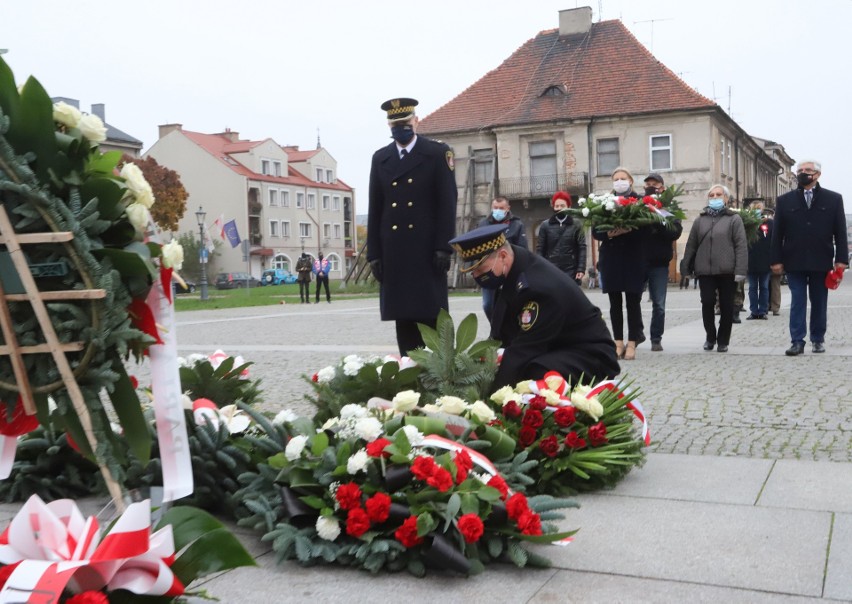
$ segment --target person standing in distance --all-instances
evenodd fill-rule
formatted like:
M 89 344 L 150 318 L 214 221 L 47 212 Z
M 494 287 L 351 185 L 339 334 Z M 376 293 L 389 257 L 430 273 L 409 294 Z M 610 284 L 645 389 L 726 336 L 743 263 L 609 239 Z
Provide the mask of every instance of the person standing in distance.
M 521 219 L 511 213 L 510 204 L 506 197 L 497 197 L 492 201 L 490 214 L 480 221 L 479 227 L 498 224 L 506 225 L 506 239 L 511 244 L 528 249 L 525 227 Z M 494 291 L 483 287 L 482 292 L 483 310 L 490 323 L 494 302 Z
M 310 303 L 310 287 L 312 268 L 310 259 L 306 253 L 302 252 L 301 256 L 296 264 L 297 278 L 299 285 L 301 303 Z
M 683 227 L 681 221 L 673 218 L 671 225 L 659 224 L 652 225 L 648 231 L 646 257 L 647 262 L 646 277 L 649 295 L 652 302 L 652 314 L 650 328 L 651 350 L 657 352 L 664 351 L 661 342 L 665 326 L 665 307 L 667 295 L 669 272 L 669 265 L 673 257 L 673 242 L 677 241 L 683 232 Z M 663 177 L 657 173 L 651 173 L 644 179 L 645 189 L 645 195 L 660 195 L 665 189 Z
M 318 259 L 314 261 L 313 268 L 313 273 L 317 275 L 316 290 L 316 298 L 315 302 L 319 304 L 321 287 L 324 285 L 327 302 L 330 303 L 329 280 L 329 274 L 330 264 L 328 260 L 324 258 L 323 252 L 319 252 Z
M 394 98 L 381 105 L 387 116 L 393 142 L 375 152 L 372 159 L 369 185 L 368 242 L 367 256 L 373 274 L 380 285 L 380 314 L 383 321 L 395 321 L 397 342 L 401 356 L 424 345 L 417 323 L 435 327 L 440 309 L 448 309 L 447 273 L 452 249 L 447 242 L 455 235 L 457 188 L 455 180 L 453 152 L 448 145 L 417 135 L 418 119 L 414 111 L 419 101 L 409 98 Z
M 551 203 L 554 215 L 540 225 L 538 235 L 537 254 L 548 260 L 562 271 L 579 286 L 585 273 L 586 257 L 586 245 L 584 227 L 579 221 L 575 221 L 567 212 L 571 202 L 571 197 L 567 192 L 558 191 L 552 196 Z
M 825 353 L 824 339 L 827 327 L 827 307 L 828 289 L 825 284 L 827 273 L 833 269 L 841 276 L 848 265 L 847 234 L 843 200 L 840 194 L 821 187 L 818 182 L 821 172 L 821 163 L 813 160 L 802 160 L 797 165 L 798 188 L 776 198 L 774 227 L 770 250 L 770 267 L 772 272 L 779 275 L 786 271 L 791 297 L 789 327 L 792 345 L 785 353 L 788 357 L 803 354 L 807 332 L 806 319 L 808 297 L 811 303 L 810 324 L 810 337 L 813 353 Z

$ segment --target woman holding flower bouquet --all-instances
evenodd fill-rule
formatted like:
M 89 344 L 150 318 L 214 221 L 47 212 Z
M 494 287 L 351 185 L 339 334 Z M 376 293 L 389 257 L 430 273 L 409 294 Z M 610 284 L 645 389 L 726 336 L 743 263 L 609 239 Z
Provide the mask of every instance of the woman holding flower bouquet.
M 729 191 L 724 185 L 713 185 L 707 193 L 708 205 L 693 223 L 682 260 L 681 273 L 694 273 L 698 276 L 703 319 L 706 335 L 704 350 L 711 351 L 717 345 L 717 352 L 727 352 L 733 323 L 735 283 L 745 279 L 748 266 L 748 244 L 742 220 L 739 214 L 726 207 L 729 200 Z M 720 318 L 718 331 L 715 324 L 715 306 L 717 294 L 720 308 Z
M 643 289 L 646 266 L 645 252 L 646 248 L 647 227 L 632 228 L 620 227 L 604 231 L 594 230 L 591 235 L 600 242 L 600 271 L 602 278 L 602 291 L 609 295 L 611 324 L 618 357 L 627 360 L 634 360 L 637 344 L 644 340 L 640 302 Z M 633 189 L 634 179 L 627 169 L 619 167 L 612 173 L 613 187 L 613 194 L 624 200 L 632 200 L 640 197 Z M 626 304 L 627 312 L 627 346 L 624 341 L 624 322 L 623 299 Z

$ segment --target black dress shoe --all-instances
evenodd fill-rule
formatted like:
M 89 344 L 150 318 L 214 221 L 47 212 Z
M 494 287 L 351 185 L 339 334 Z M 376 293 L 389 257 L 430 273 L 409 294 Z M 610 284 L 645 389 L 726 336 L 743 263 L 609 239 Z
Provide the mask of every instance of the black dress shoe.
M 796 356 L 804 353 L 804 344 L 793 343 L 790 348 L 785 351 L 786 356 Z
M 765 314 L 761 314 L 760 316 L 759 314 L 757 318 L 760 320 L 768 320 L 768 316 Z
M 728 346 L 726 345 L 719 344 L 717 347 L 717 352 L 723 353 L 728 351 Z
M 715 346 L 715 342 L 709 341 L 710 340 L 706 341 L 705 342 L 703 348 L 706 351 L 711 351 L 713 350 Z
M 813 353 L 824 353 L 825 351 L 825 347 L 823 342 L 813 342 L 812 345 L 812 349 Z
M 746 317 L 746 320 L 756 320 L 762 318 L 758 315 L 753 313 Z
M 736 324 L 740 324 L 742 322 L 740 318 L 738 313 L 735 313 L 733 316 L 732 323 Z

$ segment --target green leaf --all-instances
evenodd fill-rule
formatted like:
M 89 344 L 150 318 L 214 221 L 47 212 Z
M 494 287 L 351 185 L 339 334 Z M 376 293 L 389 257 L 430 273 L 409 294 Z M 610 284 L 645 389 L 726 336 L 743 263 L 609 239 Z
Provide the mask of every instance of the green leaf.
M 490 426 L 481 425 L 475 431 L 478 438 L 488 441 L 492 446 L 482 452 L 493 461 L 498 461 L 507 460 L 513 457 L 516 447 L 516 441 L 509 436 L 508 433 Z
M 197 579 L 212 573 L 244 566 L 256 566 L 256 562 L 243 546 L 228 530 L 223 527 L 207 532 L 196 540 L 183 551 L 171 567 L 172 572 L 186 585 Z
M 312 444 L 311 451 L 314 456 L 319 456 L 329 445 L 329 440 L 327 434 L 324 432 L 319 432 L 313 436 L 313 440 Z
M 118 376 L 113 389 L 109 394 L 111 400 L 120 424 L 123 430 L 123 437 L 127 442 L 133 455 L 143 464 L 147 464 L 150 458 L 151 444 L 151 435 L 136 392 L 128 376 L 124 364 L 118 356 L 113 358 L 112 369 Z M 183 413 L 182 409 L 178 412 Z
M 471 313 L 466 316 L 459 325 L 456 336 L 456 352 L 459 353 L 465 350 L 472 345 L 475 340 L 477 332 L 477 318 L 475 314 Z
M 467 514 L 471 513 L 475 514 L 479 514 L 479 501 L 476 495 L 472 493 L 463 493 L 460 495 L 461 501 L 461 510 L 462 514 Z
M 451 517 L 455 517 L 458 513 L 461 508 L 461 496 L 457 493 L 453 493 L 449 499 L 447 505 L 446 514 Z
M 155 528 L 159 529 L 167 525 L 171 525 L 174 539 L 175 551 L 179 551 L 206 533 L 224 527 L 222 523 L 206 511 L 190 506 L 177 506 L 166 511 Z
M 546 544 L 561 540 L 574 535 L 579 531 L 574 529 L 573 531 L 569 531 L 539 535 L 532 535 L 518 534 L 513 536 L 521 540 L 539 544 Z
M 422 537 L 429 533 L 437 528 L 438 524 L 431 514 L 427 512 L 424 512 L 417 516 L 417 533 L 419 537 Z
M 404 421 L 406 425 L 412 425 L 418 428 L 423 434 L 428 435 L 435 434 L 442 435 L 446 433 L 446 423 L 442 420 L 434 417 L 422 416 L 405 416 Z
M 477 497 L 482 500 L 490 502 L 497 501 L 501 496 L 500 492 L 496 489 L 492 487 L 488 486 L 481 486 L 476 492 Z
M 20 155 L 29 150 L 35 154 L 35 171 L 42 182 L 49 182 L 49 172 L 52 163 L 57 154 L 57 150 L 53 117 L 53 104 L 50 98 L 39 82 L 34 78 L 30 77 L 23 88 L 20 97 L 20 105 L 18 113 L 10 124 L 6 137 Z

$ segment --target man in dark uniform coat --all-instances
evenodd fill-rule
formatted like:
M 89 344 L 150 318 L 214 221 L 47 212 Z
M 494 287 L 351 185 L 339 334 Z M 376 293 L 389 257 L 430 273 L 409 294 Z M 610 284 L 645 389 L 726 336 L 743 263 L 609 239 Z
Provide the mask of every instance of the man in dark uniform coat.
M 380 304 L 381 320 L 396 320 L 396 333 L 400 355 L 424 344 L 416 323 L 424 323 L 434 328 L 440 308 L 448 309 L 447 273 L 452 249 L 447 243 L 455 233 L 457 193 L 454 171 L 453 153 L 447 145 L 416 135 L 418 120 L 413 109 L 418 103 L 415 99 L 399 98 L 383 103 L 394 142 L 373 154 L 369 187 L 368 240 L 367 256 L 373 274 L 380 283 Z
M 792 344 L 785 354 L 791 356 L 802 354 L 805 347 L 807 299 L 811 301 L 810 336 L 814 353 L 825 352 L 824 340 L 827 324 L 827 302 L 828 292 L 825 282 L 828 271 L 834 269 L 841 275 L 848 265 L 847 232 L 842 195 L 823 188 L 817 182 L 821 174 L 820 162 L 808 160 L 799 162 L 797 169 L 798 188 L 776 198 L 774 230 L 770 250 L 771 271 L 779 275 L 786 271 L 791 300 L 789 327 Z
M 494 386 L 513 385 L 524 379 L 541 379 L 547 371 L 557 371 L 575 384 L 582 377 L 585 382 L 616 377 L 619 371 L 614 342 L 599 309 L 591 303 L 574 280 L 548 261 L 523 248 L 506 243 L 505 228 L 498 225 L 480 227 L 450 242 L 463 261 L 473 263 L 460 270 L 469 271 L 480 286 L 497 290 L 490 337 L 500 340 L 505 348 Z

